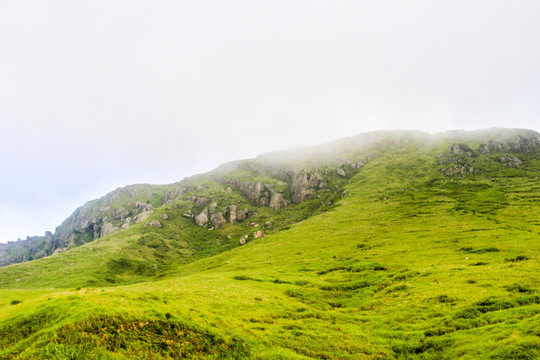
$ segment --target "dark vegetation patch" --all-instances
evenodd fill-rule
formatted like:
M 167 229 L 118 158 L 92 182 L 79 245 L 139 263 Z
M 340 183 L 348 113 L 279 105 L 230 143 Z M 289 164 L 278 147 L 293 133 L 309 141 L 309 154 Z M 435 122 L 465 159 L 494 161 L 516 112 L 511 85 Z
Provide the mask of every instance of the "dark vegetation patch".
M 386 271 L 387 269 L 386 267 L 380 264 L 376 263 L 368 263 L 370 264 L 354 265 L 348 265 L 336 266 L 326 269 L 317 272 L 318 275 L 324 275 L 333 272 L 340 271 L 353 273 L 357 273 L 370 270 L 377 271 Z
M 489 360 L 529 360 L 540 359 L 540 347 L 539 343 L 527 342 L 519 344 L 507 345 L 495 351 L 490 355 Z
M 249 353 L 247 346 L 242 342 L 235 340 L 226 341 L 215 335 L 202 331 L 193 330 L 186 326 L 170 319 L 164 320 L 130 319 L 114 316 L 101 315 L 81 322 L 66 325 L 57 330 L 53 338 L 46 347 L 38 350 L 37 355 L 43 358 L 51 358 L 68 353 L 78 354 L 74 359 L 82 359 L 91 358 L 96 348 L 100 348 L 112 353 L 119 353 L 132 358 L 202 358 L 210 357 L 218 359 L 235 359 L 248 357 Z
M 258 281 L 262 281 L 259 279 L 244 275 L 237 275 L 233 277 L 234 280 L 247 281 L 245 280 Z
M 503 287 L 508 291 L 511 292 L 528 293 L 535 292 L 535 290 L 531 288 L 526 285 L 515 283 L 516 284 L 507 285 Z
M 0 351 L 24 339 L 28 339 L 33 335 L 41 330 L 58 323 L 68 316 L 66 310 L 52 305 L 42 307 L 30 315 L 18 315 L 4 322 L 0 328 Z
M 514 258 L 506 258 L 505 261 L 508 262 L 518 262 L 528 260 L 530 259 L 528 257 L 523 255 L 519 255 Z
M 463 247 L 458 250 L 465 252 L 465 253 L 476 254 L 481 254 L 491 252 L 498 252 L 500 251 L 498 248 L 494 247 L 477 248 L 469 247 Z
M 446 338 L 428 338 L 417 336 L 415 337 L 411 336 L 404 340 L 395 340 L 391 348 L 392 350 L 399 359 L 404 358 L 408 358 L 412 355 L 419 355 L 424 354 L 429 356 L 426 358 L 438 358 L 437 354 L 452 347 L 454 340 Z

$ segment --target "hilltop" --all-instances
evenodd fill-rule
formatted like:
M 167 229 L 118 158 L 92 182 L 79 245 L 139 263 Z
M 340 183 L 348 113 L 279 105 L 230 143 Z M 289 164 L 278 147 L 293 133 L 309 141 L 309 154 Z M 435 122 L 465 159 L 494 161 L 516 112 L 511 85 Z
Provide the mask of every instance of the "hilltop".
M 53 232 L 0 247 L 0 271 L 0 359 L 65 359 L 187 358 L 338 359 L 378 358 L 423 359 L 536 359 L 540 350 L 540 264 L 540 133 L 521 129 L 490 129 L 476 132 L 455 131 L 434 135 L 413 131 L 366 133 L 319 146 L 282 151 L 225 164 L 210 172 L 167 185 L 132 185 L 116 190 L 79 208 Z

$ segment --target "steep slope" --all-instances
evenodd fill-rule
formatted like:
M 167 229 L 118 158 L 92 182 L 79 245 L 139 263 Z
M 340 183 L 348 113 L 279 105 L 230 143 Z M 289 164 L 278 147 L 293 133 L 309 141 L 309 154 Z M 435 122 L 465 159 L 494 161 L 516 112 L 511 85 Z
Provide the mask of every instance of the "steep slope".
M 491 140 L 455 134 L 450 138 L 398 141 L 392 136 L 383 145 L 371 148 L 367 164 L 348 176 L 337 193 L 338 206 L 306 211 L 312 216 L 295 223 L 286 218 L 309 204 L 322 206 L 324 201 L 313 195 L 310 200 L 276 209 L 260 206 L 258 215 L 284 221 L 276 231 L 239 247 L 184 264 L 170 264 L 155 280 L 124 286 L 70 290 L 43 290 L 39 287 L 76 287 L 78 277 L 66 274 L 50 283 L 51 273 L 65 271 L 63 259 L 84 260 L 91 270 L 100 256 L 125 254 L 129 237 L 133 236 L 132 248 L 147 251 L 135 243 L 150 231 L 168 241 L 178 229 L 138 225 L 52 257 L 0 269 L 3 289 L 0 293 L 0 358 L 179 358 L 316 358 L 339 359 L 405 358 L 432 359 L 536 359 L 540 351 L 540 220 L 540 156 L 534 131 L 496 137 L 494 146 L 488 151 L 481 151 Z M 181 216 L 188 210 L 178 203 L 178 218 L 186 227 L 211 236 L 241 225 L 237 235 L 243 234 L 250 224 L 227 224 L 211 232 L 212 223 L 194 225 L 194 218 Z M 221 172 L 213 174 L 218 180 L 205 191 L 236 186 Z M 234 166 L 225 170 L 239 179 L 247 169 Z M 83 271 L 84 282 L 98 278 L 95 273 Z M 208 207 L 192 205 L 192 216 Z M 91 255 L 95 247 L 102 247 L 98 256 Z M 509 144 L 517 141 L 522 145 L 513 149 Z M 186 232 L 178 237 L 187 242 Z M 26 278 L 13 278 L 18 272 Z M 153 216 L 163 216 L 160 209 Z

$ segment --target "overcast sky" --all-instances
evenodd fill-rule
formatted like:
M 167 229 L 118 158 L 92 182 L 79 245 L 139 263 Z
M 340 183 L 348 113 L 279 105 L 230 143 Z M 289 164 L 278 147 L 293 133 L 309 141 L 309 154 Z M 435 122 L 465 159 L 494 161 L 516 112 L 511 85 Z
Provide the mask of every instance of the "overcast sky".
M 540 129 L 540 1 L 530 1 L 380 1 L 313 1 L 200 1 L 53 1 L 1 0 L 0 13 L 0 243 L 52 230 L 78 206 L 115 188 L 134 183 L 168 183 L 209 170 L 226 161 L 251 157 L 274 150 L 319 143 L 375 129 L 422 129 L 433 133 L 448 129 L 475 129 L 495 126 Z

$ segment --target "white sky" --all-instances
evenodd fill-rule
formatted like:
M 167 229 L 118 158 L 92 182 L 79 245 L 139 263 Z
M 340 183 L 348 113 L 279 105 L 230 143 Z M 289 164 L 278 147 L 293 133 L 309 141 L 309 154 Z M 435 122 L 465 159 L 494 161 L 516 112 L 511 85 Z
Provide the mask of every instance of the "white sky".
M 375 129 L 421 129 L 432 132 L 458 128 L 471 129 L 496 126 L 540 129 L 540 1 L 383 1 L 379 0 L 237 1 L 43 1 L 1 0 L 0 13 L 0 243 L 51 230 L 80 205 L 119 186 L 135 183 L 170 183 L 199 172 L 207 171 L 224 162 L 289 147 L 319 143 Z

